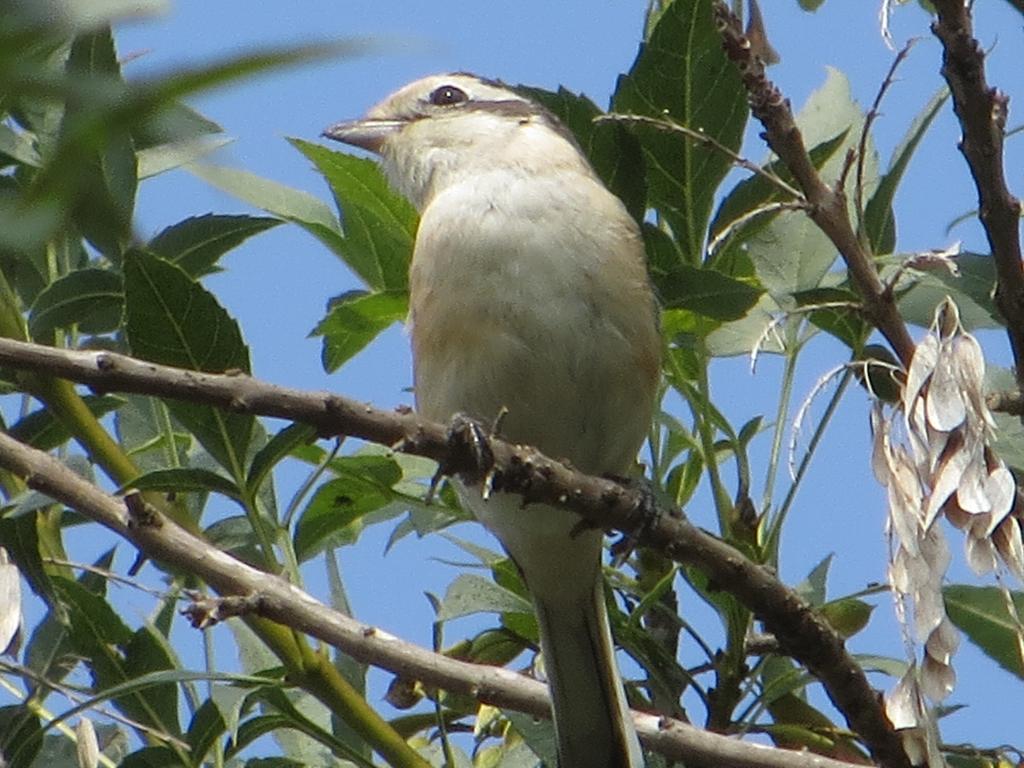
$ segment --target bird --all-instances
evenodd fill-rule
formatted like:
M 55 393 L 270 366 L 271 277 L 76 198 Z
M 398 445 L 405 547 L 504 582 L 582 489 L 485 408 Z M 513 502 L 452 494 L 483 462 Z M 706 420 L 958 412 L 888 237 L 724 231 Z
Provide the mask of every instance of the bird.
M 568 128 L 542 105 L 503 83 L 466 73 L 432 75 L 408 84 L 370 109 L 363 118 L 336 123 L 323 136 L 377 154 L 389 183 L 418 209 L 420 216 L 409 272 L 409 325 L 413 355 L 413 386 L 417 412 L 441 423 L 460 413 L 489 424 L 500 414 L 500 436 L 509 441 L 532 446 L 589 474 L 625 475 L 632 470 L 651 423 L 658 389 L 661 351 L 657 303 L 648 276 L 640 226 L 598 176 Z M 603 531 L 583 526 L 575 513 L 505 493 L 490 493 L 456 482 L 461 501 L 494 534 L 522 574 L 537 614 L 543 667 L 551 695 L 559 768 L 638 768 L 645 764 L 616 662 L 605 601 L 602 574 Z

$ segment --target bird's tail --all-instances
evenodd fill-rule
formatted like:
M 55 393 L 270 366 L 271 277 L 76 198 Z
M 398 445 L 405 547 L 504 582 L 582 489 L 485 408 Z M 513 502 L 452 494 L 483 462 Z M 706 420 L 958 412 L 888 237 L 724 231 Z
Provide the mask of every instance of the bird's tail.
M 588 597 L 569 601 L 544 599 L 535 595 L 544 665 L 552 697 L 558 745 L 559 768 L 643 768 L 644 762 L 616 663 L 601 579 L 597 578 Z

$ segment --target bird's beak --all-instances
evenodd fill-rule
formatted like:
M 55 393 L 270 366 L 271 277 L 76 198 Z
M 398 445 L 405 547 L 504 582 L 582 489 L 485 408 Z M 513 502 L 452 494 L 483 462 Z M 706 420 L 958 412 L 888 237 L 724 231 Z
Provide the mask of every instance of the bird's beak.
M 364 149 L 379 154 L 383 145 L 388 138 L 398 132 L 407 124 L 404 120 L 363 118 L 362 119 L 340 122 L 330 126 L 322 132 L 324 137 Z

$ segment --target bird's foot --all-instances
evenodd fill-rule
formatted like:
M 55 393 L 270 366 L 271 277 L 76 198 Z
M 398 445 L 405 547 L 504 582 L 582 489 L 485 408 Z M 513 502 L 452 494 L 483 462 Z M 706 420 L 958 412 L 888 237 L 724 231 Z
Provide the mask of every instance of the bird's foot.
M 444 460 L 439 463 L 438 468 L 431 480 L 425 500 L 429 504 L 432 500 L 443 477 L 458 475 L 469 483 L 484 481 L 485 494 L 494 465 L 494 456 L 490 446 L 490 440 L 494 435 L 504 413 L 504 408 L 489 431 L 478 421 L 463 413 L 456 413 L 449 422 L 447 435 L 448 451 Z
M 634 518 L 638 521 L 633 530 L 628 532 L 623 532 L 617 541 L 612 544 L 610 549 L 613 566 L 617 567 L 626 561 L 646 535 L 651 532 L 656 525 L 662 513 L 653 486 L 644 478 L 611 477 L 608 477 L 638 493 L 639 499 L 634 510 Z

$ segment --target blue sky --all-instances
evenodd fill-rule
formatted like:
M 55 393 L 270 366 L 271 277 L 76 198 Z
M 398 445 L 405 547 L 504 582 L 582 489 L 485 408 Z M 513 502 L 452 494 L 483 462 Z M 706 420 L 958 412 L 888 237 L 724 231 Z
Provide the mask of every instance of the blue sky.
M 547 88 L 563 85 L 606 105 L 618 73 L 630 67 L 640 36 L 644 3 L 635 1 L 476 3 L 447 0 L 431 3 L 306 0 L 290 3 L 178 0 L 164 17 L 123 26 L 118 35 L 119 55 L 146 54 L 125 66 L 128 77 L 273 43 L 364 37 L 380 42 L 380 53 L 301 67 L 214 92 L 192 103 L 237 139 L 215 159 L 330 199 L 326 187 L 284 137 L 315 139 L 327 124 L 356 115 L 400 85 L 428 73 L 461 70 Z M 386 406 L 411 402 L 409 356 L 404 331 L 395 327 L 335 376 L 325 376 L 319 364 L 319 342 L 306 336 L 322 315 L 328 298 L 358 286 L 343 265 L 314 240 L 294 227 L 280 227 L 247 243 L 225 260 L 226 271 L 207 283 L 240 322 L 252 351 L 254 374 L 274 382 L 312 389 L 329 389 Z M 782 577 L 795 584 L 824 556 L 836 552 L 830 594 L 841 595 L 885 578 L 884 496 L 870 474 L 866 399 L 851 390 L 822 449 L 790 521 L 782 559 Z M 795 0 L 762 0 L 769 33 L 783 61 L 770 72 L 796 106 L 824 81 L 827 66 L 848 73 L 858 102 L 869 105 L 892 59 L 878 31 L 877 3 L 830 1 L 816 15 L 801 12 Z M 458 571 L 436 558 L 464 559 L 446 542 L 405 540 L 385 557 L 381 529 L 339 555 L 357 617 L 429 646 L 432 614 L 422 592 L 441 593 Z M 958 133 L 947 108 L 913 164 L 898 206 L 901 251 L 942 246 L 963 238 L 966 247 L 985 250 L 979 229 L 968 225 L 947 236 L 944 225 L 974 204 L 964 164 L 954 146 Z M 944 724 L 946 740 L 1001 744 L 1017 737 L 1005 705 L 1022 700 L 1020 684 L 966 644 L 954 662 L 961 681 L 951 701 L 971 704 Z M 938 47 L 928 34 L 926 15 L 913 4 L 898 11 L 893 23 L 897 41 L 923 35 L 883 108 L 878 141 L 883 164 L 914 115 L 940 85 Z M 144 183 L 139 194 L 140 233 L 147 237 L 187 215 L 245 211 L 247 207 L 180 171 Z M 773 408 L 780 366 L 764 358 L 752 377 L 746 360 L 725 361 L 716 370 L 712 387 L 737 423 Z M 1021 18 L 996 3 L 979 3 L 978 28 L 986 47 L 995 43 L 992 80 L 1008 88 L 1020 86 Z M 881 598 L 870 629 L 852 642 L 854 652 L 902 656 L 902 645 L 887 598 Z M 801 400 L 821 374 L 845 356 L 836 346 L 823 341 L 805 360 L 793 390 Z M 951 534 L 955 580 L 976 583 L 963 566 L 959 534 Z M 688 594 L 682 611 L 707 627 L 708 613 Z M 686 511 L 696 522 L 713 527 L 713 510 L 697 503 Z M 1010 179 L 1021 190 L 1021 151 L 1013 146 Z M 766 154 L 751 131 L 746 154 L 759 160 Z M 995 357 L 1005 362 L 1002 339 L 991 337 Z M 309 589 L 325 595 L 323 581 L 312 575 Z

